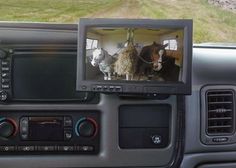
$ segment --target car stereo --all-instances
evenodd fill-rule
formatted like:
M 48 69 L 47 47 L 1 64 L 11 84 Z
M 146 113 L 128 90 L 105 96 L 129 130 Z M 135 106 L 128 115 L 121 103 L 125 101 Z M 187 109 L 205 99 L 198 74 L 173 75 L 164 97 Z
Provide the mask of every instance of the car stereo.
M 65 48 L 57 46 L 50 48 L 44 48 L 41 46 L 33 48 L 28 47 L 22 48 L 18 48 L 8 49 L 4 48 L 0 49 L 0 101 L 4 102 L 9 101 L 82 101 L 88 99 L 88 94 L 86 93 L 76 92 L 76 49 L 72 48 Z

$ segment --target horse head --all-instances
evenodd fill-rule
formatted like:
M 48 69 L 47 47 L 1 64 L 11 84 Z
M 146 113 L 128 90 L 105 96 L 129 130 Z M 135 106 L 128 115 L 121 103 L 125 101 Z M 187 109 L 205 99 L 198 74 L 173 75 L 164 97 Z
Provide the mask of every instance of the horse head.
M 91 59 L 91 64 L 94 66 L 98 66 L 103 59 L 104 61 L 106 52 L 104 49 L 100 48 L 96 49 L 93 51 L 92 61 Z
M 165 56 L 166 52 L 165 49 L 168 45 L 168 43 L 164 45 L 160 44 L 157 44 L 156 42 L 153 42 L 152 46 L 151 44 L 151 59 L 153 63 L 153 70 L 156 71 L 160 71 L 162 67 L 162 57 Z

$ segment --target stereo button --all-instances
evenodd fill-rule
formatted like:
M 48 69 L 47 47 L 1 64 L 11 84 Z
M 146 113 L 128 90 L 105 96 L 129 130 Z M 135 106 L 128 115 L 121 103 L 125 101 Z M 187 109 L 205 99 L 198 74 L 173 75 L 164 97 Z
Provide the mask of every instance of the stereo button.
M 28 138 L 28 117 L 24 117 L 20 119 L 20 133 L 22 140 L 27 140 Z
M 90 152 L 94 151 L 94 147 L 92 146 L 77 146 L 77 150 L 83 152 Z
M 9 89 L 10 87 L 10 85 L 8 84 L 2 84 L 2 89 Z
M 5 78 L 9 77 L 9 73 L 2 73 L 2 77 Z
M 7 60 L 1 62 L 2 66 L 8 66 L 9 65 L 9 61 L 5 61 Z
M 7 72 L 11 69 L 8 67 L 3 67 L 1 68 L 2 72 L 6 72 L 7 70 Z
M 74 151 L 74 146 L 58 146 L 58 150 L 61 151 L 68 151 L 69 152 L 70 151 Z
M 72 118 L 70 117 L 64 117 L 64 126 L 67 127 L 72 127 L 73 125 Z
M 20 119 L 20 135 L 22 140 L 27 140 L 28 138 L 28 117 L 24 117 Z
M 162 143 L 162 137 L 159 135 L 152 135 L 151 138 L 153 144 L 157 145 Z
M 22 151 L 27 152 L 34 151 L 35 150 L 34 146 L 18 146 L 18 151 Z
M 1 92 L 0 90 L 0 100 L 2 101 L 6 101 L 8 97 L 8 95 L 6 91 L 2 90 Z
M 6 78 L 2 78 L 2 84 L 9 83 L 10 81 L 10 79 Z
M 27 133 L 28 131 L 28 127 L 21 127 L 21 133 Z
M 64 140 L 70 140 L 72 137 L 72 130 L 65 130 L 64 133 Z
M 20 120 L 21 125 L 28 126 L 28 117 L 25 117 L 21 118 L 21 122 Z
M 55 147 L 53 146 L 38 146 L 37 149 L 38 147 L 38 151 L 55 151 Z
M 21 134 L 21 139 L 23 140 L 27 140 L 28 139 L 28 135 L 26 134 Z
M 0 152 L 8 152 L 15 151 L 15 147 L 13 146 L 0 146 Z

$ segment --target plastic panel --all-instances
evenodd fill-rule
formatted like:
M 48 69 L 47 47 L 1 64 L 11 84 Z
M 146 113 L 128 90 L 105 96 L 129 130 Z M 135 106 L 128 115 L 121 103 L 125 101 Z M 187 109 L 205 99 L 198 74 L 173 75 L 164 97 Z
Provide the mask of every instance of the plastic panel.
M 80 105 L 76 104 L 70 105 L 64 105 L 56 104 L 52 105 L 44 104 L 36 105 L 38 104 L 18 105 L 17 104 L 4 106 L 5 105 L 0 105 L 1 111 L 18 110 L 40 110 L 46 109 L 49 110 L 58 111 L 59 114 L 61 110 L 93 110 L 95 109 L 101 111 L 101 134 L 100 132 L 101 140 L 100 153 L 96 156 L 79 156 L 75 155 L 71 156 L 70 155 L 52 156 L 44 155 L 46 156 L 4 156 L 0 157 L 1 166 L 6 167 L 15 167 L 17 164 L 19 168 L 23 168 L 32 167 L 32 165 L 36 165 L 40 167 L 109 167 L 132 166 L 163 166 L 167 165 L 171 161 L 173 157 L 174 147 L 174 140 L 176 135 L 175 131 L 176 118 L 177 114 L 176 107 L 176 97 L 172 96 L 165 100 L 141 100 L 137 101 L 133 100 L 120 100 L 117 96 L 113 95 L 102 95 L 101 100 L 99 104 L 91 105 Z M 118 143 L 118 110 L 120 105 L 127 104 L 158 104 L 160 103 L 169 104 L 172 106 L 171 117 L 171 137 L 170 144 L 166 148 L 160 149 L 140 149 L 124 150 L 119 148 Z M 8 161 L 14 159 L 14 162 L 10 162 Z
M 41 155 L 27 156 L 23 155 L 15 156 L 0 156 L 0 163 L 2 167 L 12 167 L 25 168 L 34 166 L 39 167 L 120 167 L 139 167 L 147 167 L 151 166 L 160 167 L 165 166 L 168 164 L 174 164 L 172 161 L 177 158 L 173 155 L 176 150 L 175 142 L 176 134 L 181 130 L 176 130 L 177 120 L 177 96 L 170 96 L 169 98 L 162 100 L 121 99 L 115 95 L 102 95 L 99 104 L 80 104 L 72 103 L 68 104 L 48 103 L 13 103 L 5 105 L 0 103 L 0 111 L 8 112 L 10 113 L 16 110 L 20 111 L 29 110 L 50 110 L 58 112 L 68 110 L 97 110 L 101 111 L 101 137 L 100 152 L 97 156 L 63 155 Z M 171 137 L 169 145 L 167 147 L 160 149 L 132 149 L 124 150 L 119 148 L 118 143 L 118 110 L 120 105 L 125 105 L 127 104 L 139 105 L 146 104 L 168 104 L 172 106 L 171 116 L 170 137 Z M 21 44 L 31 46 L 35 44 L 51 45 L 56 44 L 67 45 L 76 44 L 77 40 L 77 31 L 74 25 L 68 25 L 46 24 L 42 25 L 38 24 L 18 24 L 0 23 L 0 44 L 4 46 L 20 43 Z M 181 138 L 176 144 L 181 144 Z M 180 108 L 182 109 L 182 103 Z
M 235 67 L 236 57 L 236 49 L 230 48 L 203 48 L 193 48 L 193 60 L 192 91 L 192 95 L 186 97 L 186 130 L 185 149 L 185 153 L 183 162 L 181 168 L 191 168 L 195 167 L 200 164 L 210 162 L 212 163 L 217 162 L 235 161 L 236 143 L 224 145 L 206 145 L 201 142 L 201 109 L 202 105 L 200 101 L 200 91 L 204 85 L 216 85 L 216 87 L 222 88 L 235 87 L 236 81 L 235 75 L 236 71 L 236 65 Z

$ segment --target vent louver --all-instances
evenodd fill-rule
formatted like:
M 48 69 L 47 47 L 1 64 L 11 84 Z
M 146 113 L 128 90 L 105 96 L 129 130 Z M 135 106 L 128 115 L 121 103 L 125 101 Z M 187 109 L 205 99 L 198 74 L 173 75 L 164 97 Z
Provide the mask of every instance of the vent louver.
M 235 130 L 234 125 L 235 125 L 235 121 L 234 116 L 235 118 L 234 105 L 234 92 L 231 90 L 211 90 L 209 91 L 208 91 L 206 96 L 207 110 L 207 133 L 210 135 L 216 135 L 233 134 Z

